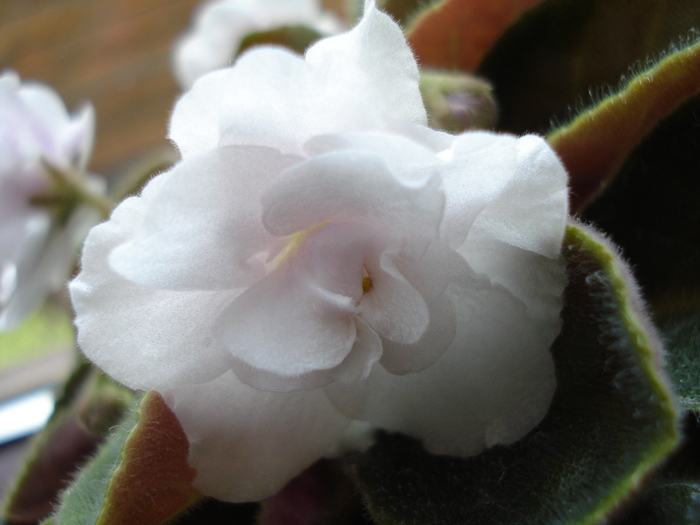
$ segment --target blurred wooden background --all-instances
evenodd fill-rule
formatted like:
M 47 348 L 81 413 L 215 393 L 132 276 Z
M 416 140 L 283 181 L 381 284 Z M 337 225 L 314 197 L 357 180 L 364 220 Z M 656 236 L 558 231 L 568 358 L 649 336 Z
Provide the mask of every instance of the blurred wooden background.
M 0 69 L 13 68 L 25 79 L 35 79 L 49 84 L 60 94 L 71 112 L 83 101 L 90 100 L 96 108 L 97 136 L 93 156 L 89 166 L 92 171 L 108 173 L 120 164 L 149 149 L 164 144 L 169 114 L 179 91 L 171 71 L 170 53 L 174 41 L 189 25 L 193 10 L 202 0 L 0 0 Z

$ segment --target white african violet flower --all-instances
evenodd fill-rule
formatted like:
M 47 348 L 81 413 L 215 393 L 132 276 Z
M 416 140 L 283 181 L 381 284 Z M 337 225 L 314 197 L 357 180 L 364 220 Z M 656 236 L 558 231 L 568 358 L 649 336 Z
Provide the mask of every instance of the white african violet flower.
M 342 24 L 331 14 L 323 10 L 317 0 L 213 0 L 200 7 L 195 16 L 193 26 L 176 44 L 173 55 L 173 62 L 176 78 L 183 89 L 189 89 L 197 78 L 206 73 L 228 66 L 236 55 L 243 39 L 251 33 L 270 30 L 287 25 L 305 25 L 324 34 L 335 34 L 341 30 Z
M 549 348 L 558 332 L 564 273 L 558 258 L 565 226 L 567 199 L 565 170 L 543 139 L 483 133 L 451 135 L 429 129 L 419 91 L 417 66 L 398 26 L 368 2 L 362 22 L 349 33 L 320 41 L 302 58 L 281 49 L 261 48 L 243 55 L 233 67 L 203 76 L 175 107 L 169 133 L 183 156 L 178 166 L 152 180 L 141 196 L 123 201 L 108 222 L 93 229 L 85 244 L 82 272 L 71 285 L 81 346 L 89 358 L 132 389 L 159 389 L 181 422 L 190 441 L 190 461 L 198 472 L 195 486 L 205 494 L 232 501 L 258 500 L 272 494 L 319 457 L 341 448 L 360 422 L 420 438 L 432 453 L 467 456 L 499 443 L 512 443 L 533 428 L 547 411 L 556 384 Z
M 70 116 L 59 96 L 49 87 L 36 83 L 21 83 L 16 72 L 8 71 L 0 75 L 0 331 L 14 327 L 42 302 L 48 293 L 64 286 L 74 260 L 77 245 L 95 220 L 86 225 L 84 212 L 75 214 L 64 227 L 58 227 L 49 211 L 32 204 L 31 200 L 51 190 L 53 183 L 45 166 L 45 162 L 56 168 L 83 172 L 91 150 L 94 132 L 94 112 L 91 106 L 86 106 L 74 116 Z

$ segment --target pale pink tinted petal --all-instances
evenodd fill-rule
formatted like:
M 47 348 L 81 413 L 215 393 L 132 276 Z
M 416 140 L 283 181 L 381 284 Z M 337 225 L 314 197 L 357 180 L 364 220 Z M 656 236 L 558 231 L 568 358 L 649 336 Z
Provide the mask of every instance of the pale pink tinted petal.
M 46 280 L 34 275 L 41 262 L 41 256 L 50 233 L 51 220 L 47 213 L 28 210 L 4 222 L 0 228 L 0 269 L 2 279 L 0 283 L 0 330 L 8 330 L 17 326 L 43 300 L 50 290 Z
M 333 368 L 342 362 L 351 350 L 355 340 L 356 332 L 352 314 L 356 313 L 354 302 L 351 298 L 336 294 L 318 287 L 307 267 L 298 257 L 292 257 L 289 261 L 245 291 L 217 319 L 215 329 L 218 339 L 232 355 L 255 368 L 282 376 L 293 376 L 305 374 L 313 371 Z M 275 390 L 281 388 L 271 383 L 268 389 Z
M 438 186 L 439 180 L 431 178 L 418 182 L 401 179 L 390 172 L 387 165 L 381 157 L 372 153 L 355 151 L 341 151 L 315 157 L 284 172 L 263 195 L 263 222 L 268 230 L 275 235 L 287 235 L 327 221 L 356 221 L 380 226 L 396 236 L 436 237 L 442 213 L 444 197 Z
M 140 205 L 146 210 L 142 225 L 137 228 L 134 235 L 114 250 L 108 259 L 113 268 L 126 278 L 143 286 L 176 290 L 215 290 L 246 286 L 264 275 L 263 261 L 278 242 L 262 226 L 260 196 L 263 190 L 280 171 L 297 162 L 296 158 L 283 156 L 274 150 L 256 147 L 229 147 L 216 149 L 208 154 L 182 162 L 169 172 L 167 181 L 147 204 Z
M 389 373 L 401 375 L 420 371 L 434 364 L 447 349 L 455 338 L 456 330 L 455 307 L 450 299 L 442 298 L 427 305 L 430 321 L 427 327 L 419 339 L 414 344 L 403 344 L 383 339 L 383 353 L 381 357 L 381 364 Z
M 86 168 L 92 150 L 95 132 L 95 112 L 92 104 L 85 104 L 73 117 L 70 123 L 65 129 L 60 138 L 60 148 L 62 156 L 69 165 L 80 172 Z
M 424 299 L 428 310 L 429 324 L 419 339 L 410 345 L 384 340 L 384 351 L 381 362 L 388 371 L 395 374 L 402 374 L 419 371 L 433 364 L 451 344 L 456 334 L 455 309 L 453 302 L 446 294 L 448 285 L 455 280 L 477 279 L 463 258 L 450 249 L 445 242 L 432 242 L 424 252 L 412 253 L 406 250 L 394 258 L 394 263 L 401 274 Z
M 413 287 L 397 269 L 392 259 L 392 254 L 385 250 L 377 259 L 368 261 L 367 270 L 373 286 L 362 298 L 360 305 L 362 318 L 383 338 L 401 344 L 413 344 L 419 340 L 427 328 L 429 320 L 429 312 L 425 301 L 421 294 Z
M 141 286 L 122 277 L 109 266 L 108 257 L 112 249 L 131 237 L 143 216 L 143 200 L 148 201 L 166 179 L 167 175 L 154 180 L 144 193 L 144 199 L 130 198 L 121 203 L 114 212 L 110 220 L 92 229 L 84 245 L 81 274 L 69 285 L 75 310 L 79 344 L 85 355 L 117 380 L 134 389 L 168 388 L 177 385 L 210 380 L 229 369 L 228 356 L 211 332 L 212 321 L 235 297 L 237 292 L 182 292 L 158 290 Z
M 194 485 L 201 493 L 226 501 L 243 502 L 260 500 L 276 493 L 292 478 L 333 449 L 350 423 L 349 419 L 339 414 L 320 389 L 285 393 L 263 392 L 242 383 L 230 372 L 209 383 L 185 386 L 164 392 L 164 397 L 181 422 L 190 442 L 190 464 L 198 470 Z
M 543 328 L 529 317 L 524 306 L 505 290 L 482 281 L 480 288 L 471 283 L 463 289 L 454 288 L 451 293 L 457 308 L 457 336 L 448 350 L 430 367 L 417 374 L 392 375 L 380 366 L 375 367 L 366 382 L 352 385 L 334 383 L 324 388 L 336 406 L 350 416 L 367 420 L 378 427 L 403 432 L 422 440 L 427 450 L 433 453 L 463 456 L 473 455 L 494 444 L 508 444 L 520 439 L 540 421 L 548 409 L 555 387 L 554 369 L 549 347 L 557 334 L 548 327 Z
M 376 154 L 382 158 L 391 172 L 398 175 L 402 180 L 415 181 L 423 181 L 432 174 L 438 172 L 444 163 L 431 149 L 404 136 L 382 132 L 374 132 L 367 132 L 326 135 L 315 137 L 305 144 L 304 148 L 306 153 L 311 157 L 336 151 L 353 150 Z
M 262 390 L 272 392 L 289 392 L 299 390 L 308 390 L 318 388 L 324 386 L 333 382 L 333 369 L 327 370 L 315 370 L 305 373 L 297 375 L 279 375 L 273 372 L 253 367 L 248 363 L 234 356 L 230 356 L 231 368 L 240 381 L 252 387 Z
M 303 264 L 317 286 L 333 293 L 342 295 L 351 299 L 354 304 L 358 303 L 362 297 L 363 289 L 363 266 L 368 252 L 376 236 L 372 229 L 362 224 L 332 222 L 323 227 L 311 237 L 297 253 L 290 256 L 298 258 L 298 264 Z
M 382 354 L 382 341 L 376 332 L 365 322 L 359 316 L 354 318 L 356 329 L 356 338 L 353 347 L 351 351 L 342 363 L 332 370 L 332 377 L 337 381 L 347 383 L 360 381 L 367 378 L 373 366 L 380 358 Z

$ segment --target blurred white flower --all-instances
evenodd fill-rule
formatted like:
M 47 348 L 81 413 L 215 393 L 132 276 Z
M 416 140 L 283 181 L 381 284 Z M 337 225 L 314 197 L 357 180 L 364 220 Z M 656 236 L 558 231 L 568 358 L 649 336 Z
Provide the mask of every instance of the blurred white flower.
M 97 218 L 86 223 L 87 215 L 95 215 L 84 210 L 67 218 L 65 224 L 59 225 L 50 211 L 32 202 L 48 194 L 54 184 L 46 166 L 78 173 L 83 172 L 92 148 L 94 132 L 94 112 L 92 106 L 87 105 L 71 118 L 59 96 L 49 87 L 36 83 L 22 83 L 15 72 L 7 71 L 0 75 L 0 331 L 14 327 L 45 299 L 47 294 L 64 286 L 73 264 L 78 243 Z
M 547 411 L 556 384 L 549 348 L 558 332 L 564 274 L 559 258 L 567 211 L 566 173 L 544 139 L 474 132 L 455 136 L 429 129 L 418 86 L 418 68 L 398 26 L 368 1 L 362 22 L 348 33 L 320 41 L 303 58 L 278 48 L 260 48 L 244 54 L 233 67 L 203 76 L 175 107 L 169 134 L 181 152 L 182 162 L 151 181 L 140 196 L 123 201 L 109 221 L 93 229 L 85 244 L 81 273 L 71 285 L 81 346 L 86 355 L 116 379 L 135 389 L 159 389 L 181 422 L 190 441 L 190 462 L 198 471 L 195 487 L 204 494 L 231 501 L 253 501 L 269 496 L 321 456 L 341 449 L 361 425 L 406 433 L 420 439 L 432 453 L 468 456 L 495 444 L 514 442 L 534 427 Z
M 341 30 L 342 24 L 336 17 L 321 8 L 318 0 L 212 0 L 202 5 L 197 11 L 191 29 L 176 43 L 173 54 L 173 63 L 176 78 L 183 89 L 189 89 L 197 78 L 206 73 L 228 66 L 237 54 L 240 45 L 244 38 L 252 33 L 271 30 L 282 26 L 297 25 L 304 25 L 323 34 L 335 34 Z

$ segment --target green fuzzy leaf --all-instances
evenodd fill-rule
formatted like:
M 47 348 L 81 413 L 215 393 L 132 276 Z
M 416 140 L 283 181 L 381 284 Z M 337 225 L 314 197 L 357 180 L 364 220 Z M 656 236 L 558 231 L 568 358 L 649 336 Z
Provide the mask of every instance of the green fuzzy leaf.
M 591 95 L 599 96 L 618 84 L 621 78 L 635 62 L 657 56 L 688 35 L 691 29 L 700 26 L 700 2 L 694 0 L 550 0 L 546 0 L 525 14 L 503 37 L 484 60 L 479 72 L 493 83 L 501 114 L 500 129 L 517 133 L 532 132 L 547 133 L 552 123 L 566 121 L 574 108 L 589 99 Z
M 133 397 L 131 393 L 113 382 L 86 363 L 81 363 L 70 378 L 56 404 L 54 413 L 46 427 L 33 439 L 33 443 L 22 470 L 9 494 L 1 516 L 9 523 L 34 523 L 50 515 L 57 501 L 59 492 L 67 486 L 77 469 L 87 461 L 107 435 L 112 426 L 119 422 Z
M 660 121 L 674 112 L 680 105 L 700 92 L 700 41 L 696 41 L 684 49 L 671 54 L 663 60 L 630 80 L 621 91 L 581 114 L 572 122 L 549 135 L 548 140 L 566 166 L 570 179 L 571 209 L 575 211 L 620 169 L 633 150 Z
M 615 525 L 697 525 L 700 521 L 700 483 L 680 482 L 657 483 L 644 493 L 638 504 L 625 516 L 624 520 L 615 523 Z
M 180 423 L 158 392 L 148 392 L 120 425 L 93 460 L 84 468 L 74 484 L 65 491 L 58 511 L 52 518 L 57 525 L 110 525 L 119 523 L 145 525 L 205 523 L 216 523 L 220 518 L 233 525 L 250 525 L 258 511 L 258 505 L 229 505 L 204 498 L 192 486 L 197 471 L 188 465 L 189 444 Z
M 700 209 L 700 95 L 683 105 L 673 115 L 662 121 L 634 151 L 613 180 L 583 212 L 583 219 L 592 222 L 610 234 L 632 265 L 639 283 L 667 342 L 669 371 L 685 407 L 698 409 L 700 397 L 700 342 L 698 338 L 698 323 L 700 316 Z
M 677 444 L 675 404 L 660 366 L 659 343 L 639 307 L 640 301 L 623 263 L 614 255 L 612 247 L 582 226 L 569 225 L 562 250 L 567 263 L 569 282 L 566 289 L 562 332 L 552 347 L 558 384 L 553 403 L 544 420 L 522 440 L 510 446 L 497 446 L 469 459 L 428 455 L 416 440 L 400 435 L 382 435 L 376 445 L 354 459 L 354 470 L 372 515 L 380 525 L 479 524 L 595 524 L 604 519 Z
M 285 26 L 271 30 L 252 33 L 246 36 L 242 41 L 239 47 L 239 55 L 254 46 L 267 45 L 273 45 L 285 47 L 300 54 L 304 53 L 308 47 L 324 36 L 314 29 L 301 25 Z
M 667 341 L 667 370 L 682 404 L 686 408 L 700 412 L 700 311 L 690 315 L 680 315 L 671 317 L 665 320 L 662 326 L 663 333 Z M 700 482 L 700 471 L 698 479 Z
M 94 459 L 83 469 L 73 485 L 69 487 L 63 495 L 60 507 L 56 513 L 49 521 L 58 525 L 92 525 L 96 523 L 102 510 L 107 489 L 112 474 L 120 459 L 124 443 L 137 421 L 137 410 L 133 409 L 115 430 L 114 434 L 109 438 Z
M 697 525 L 700 521 L 700 420 L 696 414 L 687 412 L 683 426 L 683 440 L 681 445 L 647 484 L 632 504 L 621 513 L 610 525 Z

